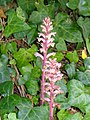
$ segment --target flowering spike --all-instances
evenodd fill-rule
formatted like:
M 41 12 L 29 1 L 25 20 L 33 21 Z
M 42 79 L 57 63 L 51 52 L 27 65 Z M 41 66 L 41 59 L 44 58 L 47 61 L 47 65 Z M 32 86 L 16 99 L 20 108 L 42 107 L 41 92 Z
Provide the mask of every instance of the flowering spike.
M 54 47 L 54 44 L 56 44 L 52 42 L 55 40 L 51 37 L 55 36 L 56 33 L 55 32 L 51 32 L 51 31 L 53 28 L 52 23 L 49 17 L 46 17 L 43 21 L 43 25 L 41 25 L 42 31 L 42 33 L 38 33 L 39 35 L 38 39 L 37 37 L 39 43 L 40 42 L 41 42 L 41 46 L 40 51 L 42 54 L 42 55 L 38 53 L 35 53 L 35 56 L 39 56 L 42 60 L 42 74 L 41 89 L 41 95 L 40 96 L 41 100 L 41 104 L 45 103 L 44 102 L 44 90 L 45 76 L 45 68 L 44 70 L 46 62 L 48 58 L 52 55 L 55 55 L 55 53 L 52 53 L 48 54 L 48 50 L 50 46 L 53 47 Z
M 50 108 L 50 120 L 53 120 L 53 107 L 56 105 L 58 105 L 58 103 L 54 103 L 54 100 L 57 95 L 63 93 L 63 91 L 61 91 L 59 86 L 55 85 L 55 82 L 62 79 L 62 75 L 63 76 L 60 71 L 61 63 L 59 63 L 56 61 L 56 57 L 54 60 L 48 58 L 51 56 L 56 54 L 53 52 L 48 54 L 48 50 L 50 47 L 54 47 L 55 43 L 53 42 L 54 40 L 53 36 L 55 36 L 56 32 L 51 32 L 51 30 L 53 30 L 52 22 L 51 21 L 49 17 L 46 17 L 43 21 L 43 25 L 41 25 L 42 31 L 42 33 L 38 33 L 39 35 L 38 39 L 37 37 L 39 43 L 40 42 L 41 42 L 41 46 L 40 51 L 42 54 L 42 55 L 38 53 L 35 54 L 35 56 L 39 56 L 42 60 L 42 74 L 41 87 L 40 102 L 42 106 L 46 100 L 49 104 Z M 48 96 L 49 97 L 45 97 L 46 93 Z

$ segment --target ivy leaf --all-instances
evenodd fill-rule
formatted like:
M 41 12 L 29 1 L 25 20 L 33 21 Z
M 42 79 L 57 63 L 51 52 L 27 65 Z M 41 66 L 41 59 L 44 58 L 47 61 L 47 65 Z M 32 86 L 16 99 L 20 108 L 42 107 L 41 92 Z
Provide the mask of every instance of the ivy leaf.
M 87 70 L 90 70 L 90 57 L 87 57 L 84 61 L 84 65 Z
M 70 107 L 70 105 L 68 103 L 68 99 L 65 97 L 67 92 L 68 92 L 66 84 L 65 85 L 65 80 L 63 79 L 61 80 L 56 82 L 56 85 L 60 86 L 60 89 L 63 90 L 64 93 L 62 94 L 60 94 L 56 96 L 55 101 L 56 103 L 60 103 L 61 107 L 59 108 L 64 109 L 66 109 Z
M 28 31 L 20 31 L 22 32 L 17 32 L 13 34 L 16 39 L 21 40 L 22 39 L 27 35 Z
M 25 84 L 26 88 L 28 93 L 32 95 L 36 95 L 39 90 L 38 82 L 34 80 L 28 80 Z
M 71 63 L 66 65 L 65 68 L 66 71 L 70 79 L 74 78 L 75 74 L 76 74 L 75 69 L 75 63 L 73 62 Z
M 22 66 L 22 68 L 20 68 L 20 71 L 22 75 L 29 73 L 30 75 L 32 68 L 33 70 L 33 66 L 30 64 L 25 65 L 27 66 Z
M 87 111 L 86 110 L 86 108 L 89 104 L 90 105 L 90 88 L 87 89 L 83 84 L 83 83 L 77 80 L 71 80 L 68 84 L 68 90 L 69 94 L 68 97 L 69 103 L 70 105 L 78 108 L 83 112 Z M 89 112 L 90 110 L 90 106 L 89 107 Z
M 4 98 L 0 100 L 0 115 L 2 115 L 6 113 L 13 112 L 11 111 L 15 110 L 15 105 L 16 107 L 17 103 L 18 105 L 21 100 L 19 96 L 14 94 L 13 95 L 7 96 Z
M 28 32 L 27 37 L 28 45 L 32 44 L 36 39 L 37 35 L 37 26 L 33 25 L 35 26 L 31 26 L 31 30 Z
M 63 108 L 62 110 L 60 110 L 57 114 L 57 116 L 59 120 L 64 120 L 64 118 L 68 116 L 69 112 L 64 110 Z
M 55 38 L 58 39 L 58 43 L 56 45 L 56 49 L 59 51 L 66 51 L 67 49 L 67 47 L 64 40 L 60 38 Z
M 57 60 L 57 62 L 59 62 L 64 58 L 64 54 L 63 54 L 60 52 L 56 52 L 55 56 L 52 56 L 52 58 L 56 58 Z
M 35 11 L 34 10 L 30 16 L 29 21 L 30 21 L 34 24 L 40 24 L 44 18 L 48 16 L 48 14 L 46 10 L 42 9 L 42 11 L 41 12 Z
M 80 0 L 68 0 L 70 1 L 66 4 L 67 6 L 68 7 L 73 10 L 77 9 L 78 5 Z
M 8 113 L 10 114 L 5 114 L 4 116 L 4 120 L 20 120 L 16 118 L 16 113 Z
M 78 25 L 82 28 L 84 38 L 87 39 L 90 33 L 90 26 L 89 28 L 90 24 L 90 18 L 86 18 L 84 19 L 83 17 L 79 17 L 79 19 L 77 21 Z
M 65 83 L 65 80 L 63 79 L 61 80 L 56 82 L 56 85 L 60 86 L 60 89 L 64 91 L 64 95 L 65 94 L 68 92 L 67 87 Z
M 90 26 L 89 28 L 90 24 L 90 18 L 86 18 L 84 19 L 83 17 L 79 17 L 79 19 L 77 21 L 78 25 L 82 28 L 84 38 L 86 42 L 86 46 L 89 53 L 90 55 L 90 42 L 89 38 L 90 32 Z
M 60 120 L 82 120 L 83 117 L 82 116 L 79 112 L 74 114 L 70 114 L 69 112 L 64 110 L 63 108 L 62 110 L 57 113 L 57 115 L 59 119 Z
M 65 9 L 66 8 L 66 4 L 68 0 L 58 0 L 59 4 L 60 2 L 61 8 Z
M 86 46 L 89 53 L 90 55 L 90 41 L 87 37 L 86 42 Z
M 17 16 L 18 17 L 22 20 L 25 21 L 27 17 L 27 13 L 26 15 L 25 10 L 24 12 L 20 6 L 19 7 L 18 6 L 16 10 Z
M 64 40 L 66 40 L 68 42 L 74 43 L 78 42 L 82 42 L 83 41 L 81 33 L 79 30 L 79 29 L 76 23 L 72 23 L 71 19 L 67 19 L 67 22 L 66 20 L 62 22 L 60 22 L 60 23 L 55 25 L 54 30 L 54 32 L 55 30 L 57 34 L 55 37 L 56 39 L 57 35 L 61 38 Z
M 32 79 L 33 78 L 39 78 L 41 75 L 41 69 L 37 66 L 35 66 L 32 70 L 30 75 Z
M 83 72 L 79 71 L 78 73 L 77 71 L 76 79 L 80 80 L 83 84 L 88 85 L 90 85 L 90 72 L 88 71 Z
M 2 96 L 8 96 L 12 94 L 12 92 L 14 85 L 12 81 L 5 81 L 7 82 L 0 83 L 0 94 L 2 94 Z M 9 85 L 9 86 L 8 87 L 8 85 Z
M 6 49 L 10 51 L 12 53 L 16 52 L 17 50 L 17 46 L 16 42 L 13 42 L 9 43 L 9 41 L 6 45 Z
M 73 51 L 75 52 L 69 52 L 66 54 L 66 58 L 69 59 L 70 62 L 74 62 L 77 63 L 79 59 L 78 55 L 76 50 Z
M 6 27 L 5 26 L 4 34 L 6 38 L 7 36 L 7 38 L 12 34 L 18 32 L 25 31 L 30 29 L 30 26 L 22 20 L 19 18 L 17 16 L 15 12 L 16 11 L 11 11 L 9 14 L 8 19 L 8 23 Z
M 20 6 L 23 10 L 27 12 L 28 14 L 34 10 L 35 6 L 35 0 L 17 0 L 18 6 Z
M 7 81 L 10 81 L 10 76 L 9 71 L 7 65 L 2 62 L 0 62 L 0 83 Z
M 14 54 L 14 58 L 15 58 L 17 62 L 17 66 L 19 67 L 26 66 L 31 60 L 31 54 L 28 52 L 26 52 L 28 51 L 23 48 L 20 48 L 19 51 Z
M 37 120 L 35 119 L 40 120 L 49 120 L 48 115 L 49 117 L 49 112 L 47 107 L 43 106 L 39 107 L 32 107 L 32 105 L 31 101 L 25 98 L 23 98 L 21 103 L 19 104 L 17 105 L 19 106 L 17 106 L 19 110 L 18 114 L 18 118 L 21 120 Z
M 84 16 L 90 16 L 90 4 L 89 0 L 80 0 L 78 7 L 79 9 L 79 13 Z
M 32 48 L 27 49 L 23 48 L 20 48 L 18 52 L 17 52 L 13 55 L 17 62 L 17 65 L 20 69 L 22 66 L 26 66 L 28 64 L 30 64 L 28 63 L 34 60 L 35 60 L 35 55 L 34 55 L 36 51 L 37 53 L 37 46 L 33 44 L 31 47 Z

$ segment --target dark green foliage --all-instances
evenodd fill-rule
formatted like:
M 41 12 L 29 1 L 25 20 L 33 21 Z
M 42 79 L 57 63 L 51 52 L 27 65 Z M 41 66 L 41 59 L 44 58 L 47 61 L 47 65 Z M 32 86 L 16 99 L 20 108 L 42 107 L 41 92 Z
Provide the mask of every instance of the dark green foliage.
M 53 25 L 53 31 L 56 32 L 56 36 L 54 38 L 55 45 L 53 49 L 51 47 L 48 52 L 56 52 L 55 56 L 51 57 L 52 59 L 56 58 L 58 62 L 61 62 L 61 71 L 63 74 L 63 79 L 56 83 L 61 89 L 65 93 L 56 96 L 55 100 L 58 104 L 58 109 L 54 108 L 54 120 L 90 120 L 90 57 L 88 57 L 83 60 L 82 57 L 82 51 L 85 47 L 87 52 L 87 56 L 90 56 L 90 1 L 88 0 L 14 0 L 0 0 L 0 115 L 3 120 L 49 120 L 49 109 L 48 104 L 45 103 L 44 106 L 40 106 L 40 92 L 42 72 L 42 61 L 40 57 L 35 58 L 35 53 L 38 52 L 41 46 L 37 41 L 38 33 L 41 32 L 41 26 L 42 22 L 45 17 L 50 17 Z M 3 11 L 6 16 L 6 20 L 2 16 L 1 11 Z

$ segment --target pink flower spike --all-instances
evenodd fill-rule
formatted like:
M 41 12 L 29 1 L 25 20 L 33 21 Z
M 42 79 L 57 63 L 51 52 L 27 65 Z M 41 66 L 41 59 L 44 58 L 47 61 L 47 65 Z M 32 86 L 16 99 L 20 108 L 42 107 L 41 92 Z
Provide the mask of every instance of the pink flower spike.
M 37 57 L 39 57 L 43 60 L 44 59 L 42 55 L 40 53 L 36 52 L 35 55 Z

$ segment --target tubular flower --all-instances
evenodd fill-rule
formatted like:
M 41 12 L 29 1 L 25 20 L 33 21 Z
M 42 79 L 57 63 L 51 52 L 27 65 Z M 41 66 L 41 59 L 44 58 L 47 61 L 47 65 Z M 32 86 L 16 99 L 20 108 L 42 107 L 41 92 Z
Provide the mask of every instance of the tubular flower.
M 53 42 L 54 40 L 53 35 L 54 37 L 56 33 L 55 32 L 51 32 L 51 30 L 53 30 L 52 22 L 51 22 L 49 17 L 45 18 L 43 21 L 43 25 L 41 25 L 42 31 L 42 33 L 39 33 L 39 37 L 37 39 L 39 40 L 37 41 L 41 43 L 41 45 L 40 52 L 43 54 L 37 53 L 35 53 L 36 58 L 37 56 L 41 58 L 42 60 L 42 74 L 41 89 L 41 95 L 40 96 L 41 100 L 41 104 L 45 103 L 44 102 L 44 90 L 45 76 L 45 69 L 44 71 L 45 64 L 47 60 L 50 56 L 55 55 L 55 53 L 54 52 L 49 54 L 48 53 L 48 48 L 51 47 L 49 46 L 54 47 L 55 42 L 54 44 Z

